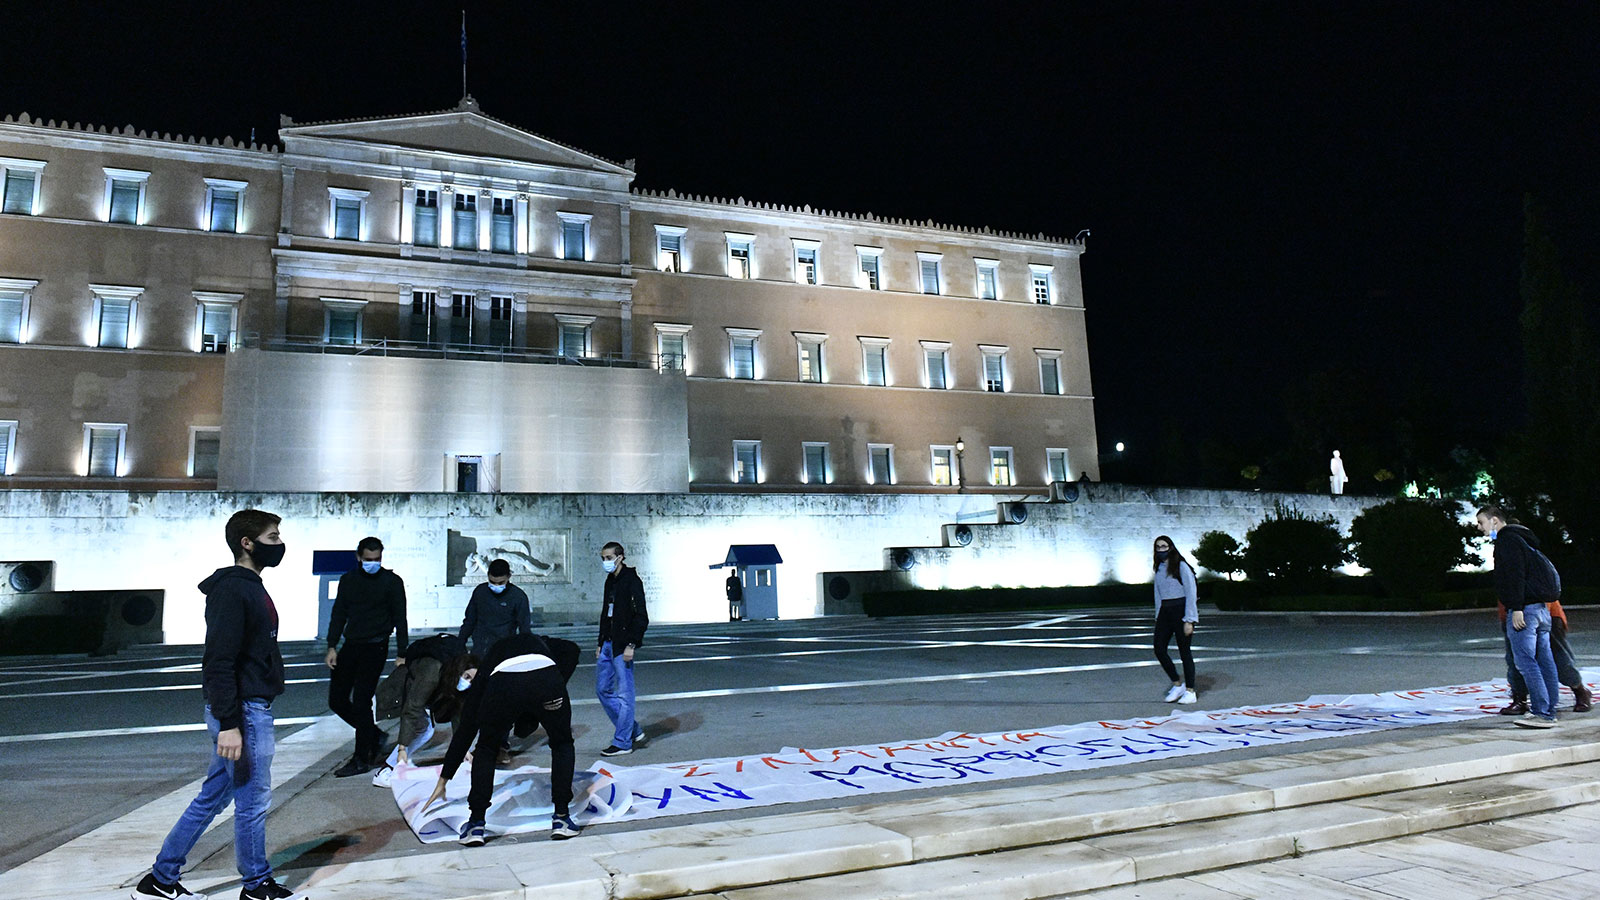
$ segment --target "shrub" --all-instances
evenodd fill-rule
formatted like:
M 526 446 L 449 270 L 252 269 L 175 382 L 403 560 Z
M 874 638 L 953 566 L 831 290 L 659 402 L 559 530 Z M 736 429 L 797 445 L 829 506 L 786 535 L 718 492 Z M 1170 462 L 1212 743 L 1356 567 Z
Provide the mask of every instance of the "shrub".
M 1313 517 L 1296 508 L 1278 503 L 1269 517 L 1256 525 L 1247 533 L 1241 566 L 1249 577 L 1292 587 L 1310 584 L 1323 578 L 1347 560 L 1344 543 L 1333 517 Z
M 1392 597 L 1415 597 L 1440 589 L 1448 572 L 1458 565 L 1477 561 L 1467 545 L 1477 530 L 1458 522 L 1454 502 L 1401 497 L 1367 509 L 1352 522 L 1350 541 L 1355 561 L 1370 570 Z
M 1201 566 L 1213 572 L 1226 575 L 1231 580 L 1234 573 L 1242 571 L 1242 559 L 1239 542 L 1227 533 L 1213 530 L 1203 534 L 1194 552 L 1194 558 Z

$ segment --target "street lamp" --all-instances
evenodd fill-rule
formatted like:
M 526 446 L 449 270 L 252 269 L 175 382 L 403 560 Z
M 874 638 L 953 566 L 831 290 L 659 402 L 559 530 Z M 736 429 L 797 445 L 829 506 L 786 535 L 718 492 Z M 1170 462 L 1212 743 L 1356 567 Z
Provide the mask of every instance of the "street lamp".
M 956 458 L 956 477 L 958 493 L 964 492 L 965 482 L 963 465 L 964 445 L 964 441 L 958 436 L 955 446 Z

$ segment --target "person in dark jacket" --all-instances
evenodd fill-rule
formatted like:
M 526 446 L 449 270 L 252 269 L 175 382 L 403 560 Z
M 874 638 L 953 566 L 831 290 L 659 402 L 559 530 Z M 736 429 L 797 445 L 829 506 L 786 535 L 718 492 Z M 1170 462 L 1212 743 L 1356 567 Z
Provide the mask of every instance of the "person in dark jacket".
M 619 542 L 607 542 L 601 552 L 602 566 L 607 575 L 604 587 L 599 626 L 596 686 L 597 698 L 614 726 L 614 734 L 610 744 L 600 752 L 604 756 L 616 756 L 631 753 L 635 745 L 643 742 L 646 735 L 635 719 L 635 687 L 633 665 L 636 648 L 642 646 L 648 622 L 644 590 L 636 570 L 625 565 L 625 550 Z
M 369 772 L 378 762 L 386 735 L 374 723 L 372 706 L 374 694 L 388 659 L 389 636 L 396 635 L 396 666 L 402 666 L 408 642 L 405 589 L 402 579 L 393 571 L 382 567 L 383 544 L 377 537 L 364 537 L 357 545 L 358 567 L 342 575 L 330 618 L 326 662 L 331 670 L 328 707 L 355 730 L 355 748 L 351 759 L 334 772 L 337 778 Z
M 439 686 L 442 671 L 453 662 L 469 653 L 466 643 L 454 634 L 442 633 L 410 643 L 402 655 L 406 665 L 398 666 L 380 685 L 377 692 L 377 719 L 400 718 L 396 746 L 373 779 L 375 785 L 387 787 L 392 783 L 393 767 L 411 761 L 432 736 L 439 721 L 430 714 L 429 703 Z
M 132 891 L 133 899 L 196 896 L 178 882 L 189 852 L 217 814 L 233 802 L 236 864 L 242 880 L 241 900 L 289 900 L 305 896 L 277 884 L 265 847 L 265 822 L 271 802 L 271 764 L 275 748 L 271 702 L 284 691 L 284 669 L 277 638 L 279 615 L 259 573 L 281 562 L 285 550 L 277 515 L 253 509 L 236 512 L 225 525 L 225 536 L 235 564 L 217 570 L 198 586 L 205 594 L 206 639 L 202 663 L 205 724 L 216 749 L 199 792 L 167 835 L 152 870 Z
M 1559 682 L 1573 691 L 1575 700 L 1572 712 L 1577 713 L 1590 712 L 1593 707 L 1593 693 L 1583 681 L 1569 638 L 1569 625 L 1559 599 L 1547 602 L 1552 619 L 1551 642 L 1552 655 L 1556 664 Z M 1498 714 L 1521 716 L 1529 712 L 1527 683 L 1516 668 L 1510 641 L 1505 640 L 1505 654 L 1510 701 Z M 1507 611 L 1504 605 L 1497 603 L 1497 610 L 1503 634 Z
M 530 634 L 530 612 L 528 596 L 518 587 L 510 583 L 511 573 L 509 563 L 503 559 L 494 559 L 488 566 L 486 583 L 480 584 L 472 592 L 459 633 L 460 639 L 470 641 L 472 652 L 481 658 L 498 641 L 513 634 Z
M 1491 505 L 1479 509 L 1476 518 L 1480 531 L 1491 538 L 1494 548 L 1494 580 L 1498 600 L 1508 611 L 1505 634 L 1511 646 L 1516 667 L 1523 677 L 1529 694 L 1529 714 L 1515 720 L 1515 725 L 1531 728 L 1547 728 L 1556 726 L 1555 704 L 1559 693 L 1558 671 L 1552 654 L 1550 636 L 1553 622 L 1546 602 L 1559 599 L 1560 589 L 1559 575 L 1549 561 L 1537 548 L 1537 539 L 1527 527 L 1510 523 L 1503 508 Z
M 478 740 L 472 756 L 471 785 L 468 797 L 469 818 L 461 830 L 461 842 L 469 846 L 482 845 L 487 838 L 485 821 L 492 795 L 495 764 L 499 751 L 506 746 L 512 728 L 531 734 L 533 723 L 544 727 L 550 745 L 553 813 L 551 839 L 560 840 L 576 836 L 581 830 L 570 817 L 576 751 L 571 726 L 571 705 L 566 686 L 578 663 L 579 647 L 563 639 L 522 633 L 498 641 L 480 662 L 474 654 L 461 658 L 444 672 L 457 677 L 454 685 L 441 684 L 441 695 L 454 689 L 455 697 L 435 695 L 435 708 L 456 720 L 452 738 L 438 781 L 423 810 L 445 796 L 448 781 L 455 776 L 474 740 Z

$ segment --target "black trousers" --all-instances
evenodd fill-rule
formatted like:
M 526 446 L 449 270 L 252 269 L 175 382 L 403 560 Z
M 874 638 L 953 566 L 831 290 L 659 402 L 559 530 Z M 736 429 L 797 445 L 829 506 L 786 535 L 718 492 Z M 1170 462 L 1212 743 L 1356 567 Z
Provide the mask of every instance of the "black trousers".
M 520 733 L 531 733 L 531 723 L 536 722 L 545 729 L 551 751 L 552 799 L 555 815 L 567 815 L 573 795 L 572 787 L 575 765 L 575 749 L 571 723 L 571 704 L 563 678 L 554 666 L 529 672 L 506 672 L 490 675 L 478 714 L 479 734 L 471 765 L 471 784 L 468 800 L 471 817 L 481 821 L 485 816 L 492 796 L 495 765 L 499 750 L 506 747 L 511 728 L 520 723 L 527 728 Z M 556 699 L 563 701 L 557 710 L 546 709 L 543 704 Z
M 1559 619 L 1552 618 L 1551 649 L 1557 669 L 1559 683 L 1573 689 L 1583 687 L 1582 677 L 1575 665 L 1575 658 L 1571 649 L 1566 629 Z M 1527 700 L 1529 692 L 1524 678 L 1516 668 L 1509 638 L 1505 638 L 1508 684 L 1512 698 L 1516 700 Z
M 1183 668 L 1183 682 L 1188 690 L 1193 690 L 1195 685 L 1195 670 L 1191 648 L 1192 636 L 1185 633 L 1183 618 L 1186 603 L 1184 598 L 1163 599 L 1156 620 L 1154 643 L 1155 656 L 1170 680 L 1177 683 L 1178 673 L 1169 655 L 1168 648 L 1172 637 L 1176 635 Z
M 374 724 L 372 705 L 373 698 L 387 660 L 388 640 L 378 643 L 347 643 L 339 649 L 336 664 L 331 673 L 328 704 L 330 709 L 356 731 L 355 757 L 372 763 L 379 752 L 384 733 Z

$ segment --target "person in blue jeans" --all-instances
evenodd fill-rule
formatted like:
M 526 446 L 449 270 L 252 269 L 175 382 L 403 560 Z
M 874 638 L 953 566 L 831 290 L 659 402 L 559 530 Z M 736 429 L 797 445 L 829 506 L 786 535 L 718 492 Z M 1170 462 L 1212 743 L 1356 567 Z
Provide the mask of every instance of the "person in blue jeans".
M 1494 550 L 1494 581 L 1498 598 L 1508 611 L 1505 624 L 1505 634 L 1512 651 L 1515 664 L 1528 689 L 1529 713 L 1515 721 L 1516 725 L 1528 728 L 1549 728 L 1557 725 L 1556 704 L 1559 694 L 1558 671 L 1551 648 L 1552 617 L 1546 602 L 1560 599 L 1560 578 L 1553 565 L 1537 548 L 1537 540 L 1528 528 L 1510 521 L 1501 506 L 1488 505 L 1479 510 L 1476 517 L 1479 530 L 1492 539 Z
M 644 590 L 638 572 L 625 564 L 625 550 L 621 544 L 613 541 L 603 545 L 600 561 L 606 574 L 599 628 L 596 687 L 597 698 L 614 726 L 612 742 L 600 752 L 607 757 L 628 754 L 645 739 L 645 732 L 635 719 L 635 687 L 633 666 L 636 649 L 642 645 L 648 621 Z
M 271 764 L 275 748 L 271 704 L 284 690 L 284 668 L 277 641 L 279 614 L 261 579 L 261 572 L 280 563 L 286 549 L 279 532 L 280 517 L 260 510 L 242 510 L 230 518 L 224 530 L 235 563 L 217 570 L 198 586 L 206 594 L 206 638 L 202 664 L 204 718 L 213 748 L 201 790 L 166 836 L 152 870 L 132 891 L 132 898 L 204 898 L 184 888 L 179 879 L 188 854 L 216 815 L 234 803 L 234 842 L 237 867 L 242 879 L 241 900 L 291 900 L 305 896 L 276 883 L 265 848 L 265 823 L 271 800 Z

